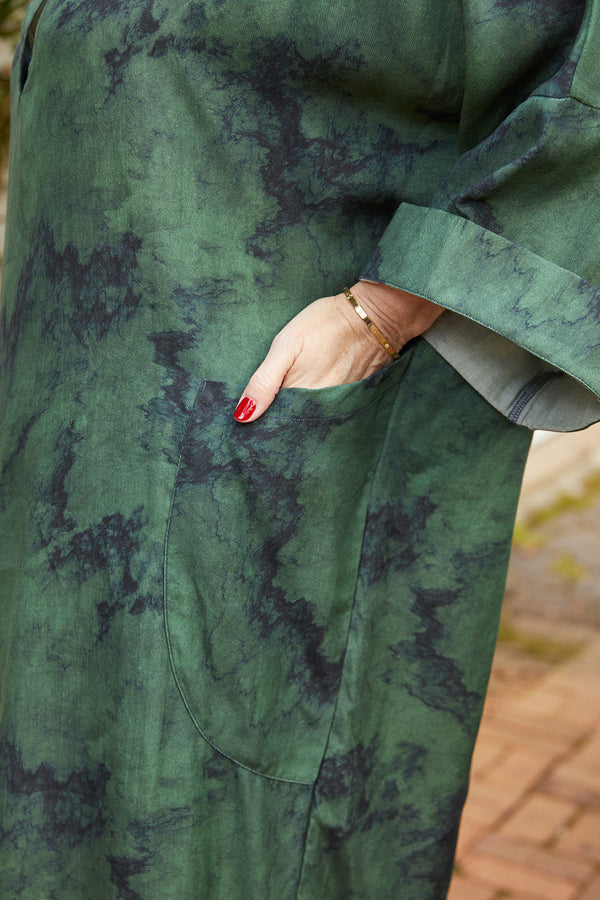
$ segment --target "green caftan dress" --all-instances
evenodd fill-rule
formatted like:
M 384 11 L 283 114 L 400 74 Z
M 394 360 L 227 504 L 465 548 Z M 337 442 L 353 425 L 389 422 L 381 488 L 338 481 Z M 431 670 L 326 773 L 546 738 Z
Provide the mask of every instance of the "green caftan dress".
M 10 191 L 1 312 L 0 389 L 0 897 L 33 900 L 228 900 L 347 899 L 439 900 L 445 896 L 494 644 L 518 489 L 532 428 L 579 429 L 599 418 L 600 154 L 600 3 L 516 0 L 38 0 L 27 11 L 13 69 Z M 237 398 L 278 330 L 309 302 L 361 277 L 401 287 L 447 307 L 435 326 L 386 368 L 363 382 L 320 390 L 285 389 L 255 424 L 240 427 L 232 417 Z

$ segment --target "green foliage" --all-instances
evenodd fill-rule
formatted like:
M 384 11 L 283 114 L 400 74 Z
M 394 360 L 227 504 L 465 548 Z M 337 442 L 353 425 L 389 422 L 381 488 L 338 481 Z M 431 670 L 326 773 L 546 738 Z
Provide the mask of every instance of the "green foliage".
M 510 622 L 503 618 L 501 622 L 498 637 L 498 642 L 505 645 L 509 645 L 523 654 L 549 664 L 560 663 L 578 653 L 581 648 L 579 644 L 561 641 L 544 636 L 523 631 Z
M 22 17 L 29 0 L 0 0 L 0 41 L 7 44 L 12 48 L 17 42 Z M 10 73 L 8 67 L 2 67 L 0 71 L 0 163 L 5 161 L 8 145 L 10 109 L 9 104 L 9 77 Z
M 574 512 L 589 508 L 596 500 L 600 493 L 600 472 L 594 472 L 585 479 L 579 492 L 575 495 L 562 493 L 548 506 L 535 511 L 528 516 L 524 526 L 530 530 L 538 528 L 562 515 L 563 513 Z
M 539 549 L 547 543 L 547 537 L 539 533 L 539 531 L 525 522 L 520 521 L 516 523 L 513 536 L 513 542 L 514 546 L 527 551 L 534 551 Z
M 588 570 L 583 566 L 569 553 L 562 553 L 553 560 L 551 568 L 553 572 L 559 575 L 566 580 L 574 582 L 578 582 L 588 574 Z
M 0 34 L 4 37 L 13 35 L 18 29 L 23 12 L 28 4 L 29 0 L 1 0 L 0 5 Z

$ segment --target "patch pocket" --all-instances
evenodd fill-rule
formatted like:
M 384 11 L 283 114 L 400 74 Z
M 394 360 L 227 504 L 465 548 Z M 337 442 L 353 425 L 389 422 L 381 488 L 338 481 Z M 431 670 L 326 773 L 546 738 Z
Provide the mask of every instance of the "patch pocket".
M 342 674 L 371 480 L 376 468 L 398 386 L 410 361 L 411 352 L 365 381 L 320 390 L 282 389 L 272 407 L 255 423 L 240 426 L 231 415 L 242 390 L 215 382 L 205 382 L 196 400 L 184 441 L 174 490 L 165 555 L 165 621 L 172 668 L 182 697 L 197 729 L 212 746 L 238 764 L 267 777 L 303 783 L 314 782 L 324 751 Z

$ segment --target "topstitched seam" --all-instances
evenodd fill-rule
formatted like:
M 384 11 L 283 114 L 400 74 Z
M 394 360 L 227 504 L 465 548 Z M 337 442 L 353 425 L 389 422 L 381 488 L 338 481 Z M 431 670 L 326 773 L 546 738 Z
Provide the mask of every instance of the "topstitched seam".
M 522 389 L 513 405 L 510 409 L 507 416 L 508 420 L 514 423 L 518 423 L 522 413 L 533 398 L 546 384 L 558 378 L 562 377 L 563 372 L 550 371 L 541 374 L 531 381 Z
M 386 427 L 386 433 L 381 443 L 377 459 L 372 472 L 368 498 L 365 507 L 365 515 L 360 553 L 358 555 L 358 560 L 351 614 L 350 614 L 346 638 L 343 665 L 332 715 L 319 770 L 314 782 L 310 805 L 308 810 L 298 884 L 296 895 L 296 900 L 300 900 L 300 893 L 304 876 L 305 863 L 308 834 L 315 803 L 315 794 L 323 762 L 326 758 L 332 730 L 334 726 L 342 685 L 344 680 L 346 659 L 349 637 L 354 621 L 359 574 L 364 551 L 366 535 L 366 522 L 371 504 L 377 474 L 383 453 L 389 441 L 390 424 L 394 410 L 398 401 L 396 396 Z M 408 359 L 400 381 L 396 386 L 398 393 L 407 376 L 413 360 L 412 352 Z
M 200 404 L 200 400 L 208 381 L 205 379 L 199 392 L 191 412 L 181 446 L 168 519 L 163 558 L 163 597 L 164 627 L 171 670 L 182 700 L 192 722 L 202 738 L 222 756 L 227 759 L 233 764 L 260 777 L 273 781 L 295 784 L 306 786 L 311 786 L 314 782 L 274 776 L 255 770 L 226 753 L 208 737 L 200 726 L 188 702 L 182 685 L 178 675 L 168 628 L 168 552 L 174 506 L 178 491 L 179 479 L 184 451 L 188 440 L 194 418 L 194 413 Z

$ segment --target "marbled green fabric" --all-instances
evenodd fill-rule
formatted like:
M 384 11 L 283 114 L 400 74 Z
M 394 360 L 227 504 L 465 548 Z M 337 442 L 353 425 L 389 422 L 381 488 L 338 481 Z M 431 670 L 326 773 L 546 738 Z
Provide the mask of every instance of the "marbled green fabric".
M 21 44 L 13 68 L 11 172 L 1 311 L 0 578 L 0 896 L 30 900 L 195 898 L 439 900 L 445 896 L 495 638 L 518 490 L 531 432 L 492 407 L 425 339 L 413 341 L 394 364 L 363 382 L 315 391 L 283 390 L 263 419 L 243 427 L 232 419 L 234 404 L 277 330 L 311 299 L 335 292 L 362 272 L 381 278 L 402 204 L 465 222 L 463 210 L 433 204 L 466 143 L 482 140 L 541 79 L 563 83 L 584 11 L 573 4 L 276 1 L 46 0 L 31 53 Z M 503 48 L 471 46 L 462 7 L 482 21 L 513 24 L 514 70 Z M 496 297 L 511 320 L 512 288 L 488 292 L 486 272 L 457 255 L 456 295 Z M 571 319 L 573 349 L 587 336 L 589 356 L 574 351 L 565 380 L 588 382 L 594 307 L 589 318 Z M 503 69 L 478 109 L 464 100 L 476 60 L 481 81 Z M 563 367 L 562 330 L 546 343 L 543 356 Z M 490 330 L 500 314 L 494 302 L 478 318 Z M 512 341 L 537 352 L 515 326 Z M 26 15 L 24 34 L 42 4 L 36 1 Z
M 429 183 L 434 193 L 427 199 L 405 195 L 362 274 L 365 278 L 385 282 L 430 299 L 454 312 L 439 319 L 426 338 L 497 408 L 514 421 L 532 428 L 566 431 L 584 428 L 600 417 L 600 3 L 526 0 L 465 0 L 464 7 L 465 65 L 460 118 L 455 133 L 459 148 L 440 177 Z

